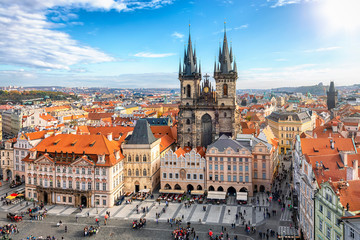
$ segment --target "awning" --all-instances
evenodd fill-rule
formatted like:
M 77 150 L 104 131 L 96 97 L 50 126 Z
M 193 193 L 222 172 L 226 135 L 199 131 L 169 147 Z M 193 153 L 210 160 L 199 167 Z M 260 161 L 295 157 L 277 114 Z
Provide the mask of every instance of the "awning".
M 192 190 L 191 193 L 191 195 L 204 195 L 205 191 L 203 190 Z
M 142 193 L 146 193 L 150 192 L 150 189 L 143 189 L 138 192 Z
M 240 201 L 239 200 L 243 201 L 247 201 L 247 197 L 248 193 L 246 192 L 237 192 L 236 195 L 237 193 L 236 200 Z
M 14 196 L 7 196 L 6 198 L 11 200 L 17 198 Z
M 216 191 L 208 191 L 207 198 L 208 199 L 217 199 L 222 200 L 226 198 L 226 192 Z
M 181 190 L 169 189 L 160 189 L 159 192 L 162 193 L 167 193 L 180 194 L 184 194 L 185 192 L 185 190 Z

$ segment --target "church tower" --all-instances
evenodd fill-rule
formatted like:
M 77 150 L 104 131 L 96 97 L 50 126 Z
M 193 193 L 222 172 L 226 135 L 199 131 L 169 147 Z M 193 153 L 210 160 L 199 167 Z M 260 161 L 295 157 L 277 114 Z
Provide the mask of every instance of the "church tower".
M 199 98 L 200 89 L 201 73 L 201 68 L 197 62 L 196 52 L 197 51 L 193 50 L 190 31 L 190 24 L 189 27 L 189 35 L 187 47 L 184 51 L 184 55 L 183 64 L 179 63 L 179 75 L 181 94 L 181 99 L 180 108 L 178 129 L 179 135 L 179 142 L 181 146 L 193 146 L 192 138 L 195 133 L 195 128 L 194 124 L 195 120 L 194 111 L 197 99 Z
M 218 64 L 215 60 L 214 69 L 214 77 L 216 84 L 216 97 L 217 103 L 219 110 L 219 135 L 226 134 L 226 135 L 236 137 L 236 123 L 235 125 L 237 111 L 236 106 L 236 81 L 238 77 L 237 72 L 237 68 L 236 63 L 233 58 L 232 45 L 229 49 L 226 33 L 226 26 L 224 29 L 224 38 L 222 48 L 222 50 L 219 46 L 219 51 Z
M 178 123 L 178 142 L 181 147 L 187 146 L 194 147 L 202 146 L 206 147 L 223 134 L 234 137 L 241 130 L 237 115 L 236 94 L 236 85 L 237 75 L 236 64 L 233 59 L 232 48 L 229 49 L 225 30 L 222 49 L 219 50 L 219 61 L 215 61 L 214 74 L 216 89 L 214 89 L 209 78 L 210 76 L 206 74 L 202 82 L 201 68 L 197 61 L 195 49 L 193 51 L 190 33 L 187 47 L 184 53 L 184 62 L 179 67 L 179 76 L 181 91 L 181 99 L 179 108 Z
M 335 90 L 334 83 L 335 82 L 331 81 L 329 89 L 327 92 L 327 103 L 328 109 L 329 111 L 334 108 L 336 107 L 337 101 L 338 92 Z

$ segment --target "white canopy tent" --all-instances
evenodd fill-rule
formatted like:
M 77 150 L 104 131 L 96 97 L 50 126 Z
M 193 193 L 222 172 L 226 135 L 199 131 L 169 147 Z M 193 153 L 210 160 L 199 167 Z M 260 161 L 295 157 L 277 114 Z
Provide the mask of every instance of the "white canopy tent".
M 215 199 L 224 200 L 226 197 L 226 192 L 216 191 L 209 191 L 208 190 L 207 199 Z
M 150 191 L 150 189 L 143 189 L 138 192 L 142 193 L 149 193 Z
M 237 197 L 236 195 L 236 200 L 247 201 L 247 197 L 248 193 L 246 192 L 238 192 L 236 193 Z

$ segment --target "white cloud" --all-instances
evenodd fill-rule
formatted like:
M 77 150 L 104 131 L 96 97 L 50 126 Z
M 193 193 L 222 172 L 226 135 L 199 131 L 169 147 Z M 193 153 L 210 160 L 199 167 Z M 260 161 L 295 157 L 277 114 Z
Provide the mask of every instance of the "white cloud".
M 302 2 L 307 2 L 312 1 L 314 0 L 267 0 L 268 2 L 275 3 L 271 6 L 272 8 L 281 7 L 287 5 L 294 4 L 298 4 Z
M 249 24 L 244 24 L 242 25 L 237 27 L 229 28 L 227 26 L 226 31 L 227 32 L 229 32 L 234 30 L 235 31 L 239 30 L 246 29 L 249 27 Z M 223 29 L 220 31 L 215 32 L 212 34 L 217 34 L 225 32 L 224 31 L 224 29 Z
M 94 11 L 98 10 L 107 11 L 111 10 L 122 11 L 131 11 L 144 8 L 158 8 L 166 4 L 172 3 L 172 0 L 153 0 L 139 1 L 125 0 L 121 1 L 109 0 L 26 0 L 20 1 L 6 0 L 0 0 L 0 64 L 25 66 L 30 67 L 50 69 L 70 69 L 70 66 L 79 63 L 92 63 L 114 61 L 114 58 L 99 50 L 82 44 L 72 38 L 69 34 L 55 29 L 67 24 L 74 25 L 81 25 L 82 23 L 78 21 L 71 21 L 77 18 L 76 14 L 71 13 L 69 9 L 83 9 L 87 11 Z
M 232 28 L 235 30 L 244 29 L 248 28 L 249 25 L 247 24 L 243 24 L 245 25 L 242 25 L 238 27 L 237 27 Z
M 147 52 L 140 52 L 133 55 L 136 57 L 153 58 L 160 58 L 172 56 L 177 54 L 173 53 L 163 53 L 159 54 Z
M 179 32 L 174 32 L 171 36 L 178 39 L 183 39 L 184 38 L 184 34 L 178 33 Z
M 334 46 L 332 47 L 321 48 L 313 49 L 305 50 L 304 52 L 310 53 L 314 52 L 318 52 L 331 51 L 336 50 L 342 48 L 338 46 Z

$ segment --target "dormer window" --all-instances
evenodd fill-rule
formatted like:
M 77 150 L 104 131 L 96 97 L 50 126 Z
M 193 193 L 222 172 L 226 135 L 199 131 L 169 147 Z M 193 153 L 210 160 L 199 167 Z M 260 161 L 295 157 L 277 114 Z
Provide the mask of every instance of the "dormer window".
M 32 153 L 31 151 L 30 158 L 31 159 L 36 159 L 36 153 L 38 152 L 34 151 Z
M 105 155 L 98 155 L 98 163 L 101 164 L 105 163 Z

